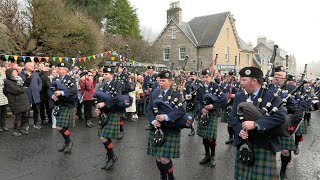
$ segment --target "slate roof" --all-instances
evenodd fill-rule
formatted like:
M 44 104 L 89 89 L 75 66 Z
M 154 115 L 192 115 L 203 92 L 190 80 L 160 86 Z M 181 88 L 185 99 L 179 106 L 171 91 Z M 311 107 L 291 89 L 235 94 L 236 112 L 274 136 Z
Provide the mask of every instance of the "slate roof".
M 209 15 L 196 17 L 191 20 L 188 22 L 182 22 L 181 25 L 173 19 L 170 19 L 170 20 L 156 39 L 155 42 L 157 41 L 166 28 L 167 28 L 171 21 L 175 23 L 184 33 L 192 42 L 195 46 L 200 47 L 212 47 L 215 43 L 227 18 L 229 17 L 230 13 L 231 12 L 225 12 L 216 14 Z
M 240 43 L 240 49 L 246 51 L 253 51 L 253 49 L 249 47 L 249 45 L 245 43 L 245 41 L 243 39 L 239 37 Z
M 195 38 L 198 42 L 197 45 L 201 47 L 213 46 L 215 43 L 227 18 L 229 16 L 230 12 L 222 12 L 224 13 L 220 13 L 211 15 L 196 17 L 189 21 L 188 24 L 193 33 Z

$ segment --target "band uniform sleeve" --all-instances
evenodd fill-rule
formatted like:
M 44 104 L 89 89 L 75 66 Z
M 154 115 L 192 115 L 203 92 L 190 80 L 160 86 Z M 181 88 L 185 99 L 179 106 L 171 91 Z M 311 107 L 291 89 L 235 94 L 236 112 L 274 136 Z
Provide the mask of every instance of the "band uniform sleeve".
M 230 114 L 231 123 L 232 127 L 235 132 L 236 138 L 237 136 L 240 132 L 242 129 L 242 123 L 237 113 L 237 107 L 240 102 L 240 98 L 238 98 L 242 95 L 240 93 L 236 95 L 235 98 L 232 108 L 232 110 Z

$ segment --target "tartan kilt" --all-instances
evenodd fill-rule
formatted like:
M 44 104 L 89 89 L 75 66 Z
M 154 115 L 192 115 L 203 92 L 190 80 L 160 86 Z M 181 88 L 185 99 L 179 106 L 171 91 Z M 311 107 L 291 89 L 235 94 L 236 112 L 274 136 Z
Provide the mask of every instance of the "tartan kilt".
M 98 133 L 100 137 L 110 138 L 112 139 L 116 139 L 120 137 L 120 116 L 114 113 L 109 113 L 107 116 L 107 121 L 108 121 L 106 125 L 102 128 L 100 126 Z
M 209 114 L 209 124 L 206 126 L 204 126 L 200 123 L 198 123 L 197 130 L 197 134 L 201 137 L 207 139 L 209 139 L 208 138 L 217 140 L 217 129 L 218 121 L 218 117 L 214 116 L 213 114 Z
M 242 163 L 239 158 L 240 154 L 239 148 L 236 148 L 235 170 L 234 177 L 235 180 L 275 180 L 279 179 L 277 171 L 276 154 L 277 153 L 261 148 L 256 147 L 258 148 L 254 148 L 255 161 L 253 166 L 248 166 Z
M 186 113 L 190 114 L 190 116 L 191 114 L 194 119 L 196 113 L 196 109 L 195 109 L 191 111 L 186 110 Z
M 56 120 L 56 126 L 61 127 L 74 127 L 74 108 L 72 108 L 65 106 L 59 106 L 60 110 L 60 112 L 59 116 L 55 116 Z
M 296 130 L 296 134 L 307 134 L 307 131 L 306 126 L 307 128 L 306 122 L 304 119 L 303 121 L 300 125 L 297 131 Z
M 222 112 L 221 121 L 223 123 L 231 123 L 230 117 L 228 113 L 227 115 L 227 111 L 225 107 L 223 110 L 222 108 Z
M 180 156 L 180 132 L 169 132 L 169 133 L 164 131 L 165 142 L 164 143 L 162 146 L 157 146 L 154 141 L 155 133 L 155 129 L 151 130 L 150 131 L 148 141 L 147 154 L 153 156 L 158 157 L 175 158 L 179 158 Z
M 294 141 L 293 136 L 289 136 L 291 137 L 280 137 L 280 141 L 282 149 L 283 150 L 288 150 L 292 151 L 296 150 L 296 146 Z

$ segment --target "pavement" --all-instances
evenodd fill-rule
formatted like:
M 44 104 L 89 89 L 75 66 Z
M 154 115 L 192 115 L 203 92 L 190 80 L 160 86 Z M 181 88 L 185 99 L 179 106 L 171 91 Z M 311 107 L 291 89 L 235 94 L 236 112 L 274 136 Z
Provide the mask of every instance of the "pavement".
M 97 125 L 93 128 L 86 128 L 84 121 L 76 121 L 76 127 L 71 128 L 71 136 L 74 142 L 73 150 L 71 154 L 66 154 L 60 153 L 56 150 L 63 144 L 63 139 L 60 133 L 56 129 L 52 129 L 51 126 L 44 126 L 39 130 L 30 126 L 29 135 L 18 137 L 11 136 L 12 130 L 5 132 L 0 132 L 0 180 L 45 180 L 50 179 L 67 180 L 71 179 L 84 180 L 88 179 L 93 180 L 147 180 L 160 179 L 158 170 L 155 165 L 155 158 L 147 155 L 146 150 L 147 145 L 148 133 L 144 128 L 148 125 L 146 117 L 142 117 L 135 122 L 125 122 L 124 128 L 125 132 L 123 139 L 119 140 L 113 140 L 115 153 L 119 159 L 111 171 L 100 170 L 104 164 L 105 154 L 106 152 L 97 135 Z M 235 148 L 231 145 L 224 145 L 228 137 L 226 124 L 218 122 L 218 134 L 216 154 L 216 167 L 212 168 L 205 166 L 201 166 L 198 162 L 204 157 L 204 149 L 202 143 L 202 139 L 196 135 L 191 137 L 187 135 L 190 131 L 189 129 L 183 129 L 181 135 L 181 157 L 177 159 L 173 159 L 174 168 L 174 172 L 176 179 L 192 180 L 229 180 L 233 179 Z M 300 143 L 300 155 L 294 155 L 292 160 L 288 167 L 288 171 L 287 175 L 290 180 L 315 180 L 320 179 L 320 111 L 312 112 L 311 126 L 308 127 L 308 134 L 304 136 L 304 142 Z M 8 124 L 12 128 L 13 120 L 9 117 Z M 280 168 L 280 155 L 278 152 L 278 171 Z M 97 124 L 97 121 L 93 119 L 93 123 Z

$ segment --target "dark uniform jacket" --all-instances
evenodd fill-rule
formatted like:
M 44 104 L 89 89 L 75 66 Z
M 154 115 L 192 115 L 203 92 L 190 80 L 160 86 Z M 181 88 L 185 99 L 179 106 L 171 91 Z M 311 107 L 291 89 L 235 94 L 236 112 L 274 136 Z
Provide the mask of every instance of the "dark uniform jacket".
M 62 78 L 64 79 L 58 78 L 54 79 L 52 84 L 51 85 L 49 91 L 48 89 L 48 94 L 50 98 L 51 98 L 54 93 L 54 91 L 59 90 L 60 92 L 60 90 L 64 92 L 64 96 L 62 96 L 62 95 L 58 97 L 58 101 L 54 103 L 58 103 L 60 105 L 70 107 L 75 107 L 76 104 L 78 100 L 78 90 L 75 79 L 72 77 L 68 75 L 66 75 Z M 55 82 L 56 80 L 56 84 Z M 57 85 L 58 83 L 58 87 Z
M 203 97 L 206 93 L 209 93 L 218 96 L 218 100 L 213 104 L 214 108 L 209 112 L 213 112 L 220 113 L 217 110 L 225 106 L 227 102 L 227 100 L 225 96 L 221 91 L 218 84 L 211 81 L 207 88 L 204 86 L 200 88 L 197 92 L 195 100 L 198 107 L 197 106 L 197 111 L 196 113 L 198 117 L 200 117 L 202 113 L 203 112 L 201 112 L 204 106 Z M 220 114 L 216 114 L 217 116 Z
M 154 75 L 147 75 L 144 79 L 142 87 L 143 91 L 145 91 L 147 89 L 148 83 L 151 84 L 151 87 L 154 87 L 152 86 L 155 81 L 156 83 L 157 74 L 152 74 Z
M 179 107 L 174 107 L 177 106 L 179 102 L 182 102 L 182 99 L 178 92 L 174 91 L 171 89 L 169 89 L 165 94 L 162 99 L 162 101 L 163 101 L 172 107 L 173 110 L 170 111 L 166 113 L 168 117 L 172 122 L 175 121 L 179 119 L 185 115 L 185 110 L 183 106 Z M 151 122 L 156 119 L 155 118 L 156 115 L 153 109 L 155 100 L 157 100 L 158 99 L 161 92 L 160 88 L 158 88 L 152 92 L 149 104 L 148 105 L 147 110 L 149 122 L 152 126 Z M 163 121 L 162 123 L 161 121 L 161 129 L 165 129 L 168 128 L 168 123 L 172 123 L 170 122 Z M 173 101 L 176 97 L 177 98 L 179 99 L 177 104 L 174 104 Z M 167 98 L 171 95 L 171 99 Z M 161 112 L 161 109 L 159 109 L 159 112 Z M 158 114 L 162 114 L 164 113 L 160 113 Z
M 254 144 L 262 148 L 270 150 L 276 152 L 281 150 L 280 139 L 279 137 L 272 137 L 268 136 L 267 131 L 280 126 L 284 123 L 286 115 L 286 111 L 284 107 L 280 106 L 278 111 L 269 116 L 265 116 L 255 121 L 259 126 L 261 130 L 256 130 L 256 129 L 249 131 L 249 141 Z M 244 140 L 238 135 L 242 129 L 242 123 L 239 118 L 237 114 L 237 106 L 242 102 L 246 102 L 248 96 L 243 92 L 236 94 L 234 103 L 232 109 L 230 117 L 231 117 L 231 125 L 235 132 L 235 138 L 234 145 L 240 145 Z M 267 103 L 271 100 L 274 95 L 272 91 L 266 90 L 262 98 L 261 107 L 265 107 Z M 262 91 L 261 87 L 258 95 L 252 100 L 254 104 L 257 104 L 258 99 Z M 278 96 L 273 102 L 274 105 L 277 105 L 281 103 L 281 100 Z

